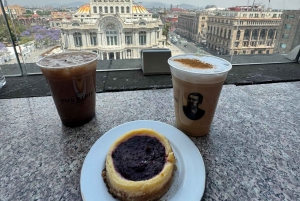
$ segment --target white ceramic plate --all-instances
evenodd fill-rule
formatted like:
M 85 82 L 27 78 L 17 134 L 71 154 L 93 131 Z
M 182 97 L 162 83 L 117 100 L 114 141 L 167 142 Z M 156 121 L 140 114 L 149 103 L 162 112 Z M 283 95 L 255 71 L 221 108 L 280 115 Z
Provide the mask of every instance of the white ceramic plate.
M 198 149 L 190 139 L 186 135 L 176 128 L 170 125 L 161 122 L 146 120 L 141 120 L 137 121 L 129 122 L 118 126 L 108 131 L 96 141 L 85 158 L 81 172 L 80 184 L 81 194 L 84 201 L 116 201 L 117 199 L 113 198 L 111 194 L 109 194 L 105 183 L 102 178 L 101 173 L 104 168 L 106 155 L 112 143 L 121 135 L 131 130 L 141 128 L 150 128 L 164 135 L 169 140 L 177 160 L 176 164 L 177 168 L 172 186 L 169 190 L 160 200 L 163 201 L 180 201 L 184 200 L 193 201 L 199 201 L 203 195 L 205 187 L 205 179 L 206 179 L 204 162 Z

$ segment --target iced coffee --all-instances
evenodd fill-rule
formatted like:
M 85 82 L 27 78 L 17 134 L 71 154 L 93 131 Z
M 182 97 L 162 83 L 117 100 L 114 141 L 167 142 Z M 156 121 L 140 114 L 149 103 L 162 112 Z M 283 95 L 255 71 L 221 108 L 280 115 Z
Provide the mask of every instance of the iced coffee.
M 45 57 L 36 63 L 42 68 L 40 69 L 48 82 L 55 105 L 62 122 L 65 126 L 74 127 L 83 125 L 93 119 L 95 115 L 96 91 L 96 71 L 98 54 L 89 52 L 69 52 L 65 53 L 57 54 Z
M 168 61 L 171 70 L 173 87 L 175 112 L 176 122 L 176 126 L 185 133 L 192 136 L 203 136 L 209 133 L 221 90 L 228 73 L 232 66 L 228 61 L 220 58 L 208 55 L 187 54 L 171 57 Z

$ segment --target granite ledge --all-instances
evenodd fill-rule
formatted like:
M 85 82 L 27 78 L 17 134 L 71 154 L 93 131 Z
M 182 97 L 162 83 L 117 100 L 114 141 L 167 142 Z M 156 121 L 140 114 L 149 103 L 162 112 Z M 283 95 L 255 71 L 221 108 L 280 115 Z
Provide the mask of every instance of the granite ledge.
M 80 193 L 80 172 L 84 158 L 95 141 L 111 128 L 126 122 L 142 119 L 161 121 L 174 126 L 174 114 L 172 89 L 161 89 L 106 93 L 97 93 L 96 118 L 89 123 L 79 128 L 67 128 L 61 125 L 51 97 L 43 97 L 12 99 L 0 99 L 0 142 L 1 146 L 0 151 L 1 164 L 0 169 L 0 200 L 82 200 Z M 299 93 L 294 93 L 300 90 L 300 82 L 248 86 L 240 86 L 228 85 L 224 86 L 222 91 L 210 134 L 200 138 L 190 137 L 203 155 L 207 176 L 206 189 L 202 200 L 300 200 L 300 171 L 299 167 L 300 117 Z

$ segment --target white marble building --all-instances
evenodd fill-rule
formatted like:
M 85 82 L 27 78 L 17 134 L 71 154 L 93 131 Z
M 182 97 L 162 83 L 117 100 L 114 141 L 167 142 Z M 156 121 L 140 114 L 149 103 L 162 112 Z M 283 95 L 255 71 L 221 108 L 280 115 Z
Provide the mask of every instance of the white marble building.
M 131 0 L 90 0 L 90 3 L 81 6 L 75 14 L 73 14 L 71 20 L 63 20 L 61 25 L 62 43 L 63 48 L 72 51 L 81 50 L 97 52 L 102 60 L 113 59 L 121 59 L 140 58 L 140 51 L 144 49 L 164 47 L 164 37 L 162 34 L 163 24 L 161 20 L 156 18 L 152 18 L 152 14 L 147 11 L 142 5 L 136 4 Z

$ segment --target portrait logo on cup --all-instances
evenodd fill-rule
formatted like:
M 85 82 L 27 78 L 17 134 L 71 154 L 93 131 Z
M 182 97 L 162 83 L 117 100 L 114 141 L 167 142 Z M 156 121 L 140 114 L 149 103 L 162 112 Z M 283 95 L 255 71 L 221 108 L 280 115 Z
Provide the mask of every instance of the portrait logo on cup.
M 205 112 L 205 111 L 199 108 L 198 106 L 202 104 L 203 98 L 203 97 L 200 93 L 194 92 L 195 93 L 190 93 L 187 98 L 187 105 L 185 106 L 183 106 L 183 110 L 186 117 L 192 120 L 198 120 L 202 118 L 204 116 Z

